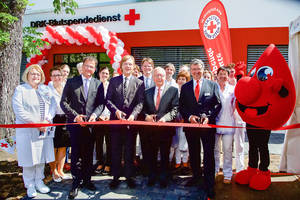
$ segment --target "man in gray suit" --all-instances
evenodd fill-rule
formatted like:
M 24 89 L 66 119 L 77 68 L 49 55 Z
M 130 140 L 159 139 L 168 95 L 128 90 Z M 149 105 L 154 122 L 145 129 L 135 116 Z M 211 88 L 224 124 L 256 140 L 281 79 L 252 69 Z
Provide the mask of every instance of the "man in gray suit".
M 78 123 L 87 121 L 90 122 L 94 122 L 98 116 L 99 117 L 103 110 L 104 106 L 104 92 L 103 87 L 100 81 L 92 77 L 96 69 L 97 63 L 97 59 L 93 57 L 87 57 L 83 59 L 82 74 L 71 79 L 68 79 L 63 92 L 60 104 L 62 109 L 67 116 L 68 122 L 71 123 L 78 122 Z M 72 188 L 69 194 L 69 199 L 74 199 L 77 195 L 80 184 L 87 189 L 94 190 L 96 189 L 94 185 L 91 181 L 91 177 L 93 170 L 92 165 L 92 161 L 94 142 L 94 132 L 92 126 L 78 125 L 71 125 L 67 127 L 70 132 L 71 138 L 71 146 L 72 150 L 71 157 L 71 171 L 73 178 Z
M 118 76 L 111 79 L 109 85 L 106 97 L 107 101 L 107 107 L 111 113 L 110 118 L 112 120 L 125 120 L 132 121 L 137 119 L 138 114 L 142 111 L 143 105 L 143 98 L 144 86 L 143 82 L 134 76 L 132 76 L 133 67 L 135 63 L 134 61 L 134 57 L 129 55 L 125 55 L 122 59 L 120 63 L 123 75 Z M 111 138 L 112 159 L 111 166 L 112 174 L 114 178 L 110 184 L 110 188 L 113 189 L 117 188 L 119 184 L 119 178 L 121 175 L 121 161 L 123 149 L 124 146 L 124 158 L 125 164 L 124 169 L 127 185 L 131 188 L 135 188 L 135 182 L 133 178 L 134 174 L 133 162 L 135 143 L 135 132 L 131 126 L 112 125 L 110 130 Z
M 178 96 L 178 89 L 166 83 L 166 73 L 164 69 L 160 67 L 154 68 L 153 78 L 155 83 L 155 87 L 152 87 L 145 91 L 144 96 L 144 104 L 143 113 L 146 121 L 153 122 L 168 122 L 172 121 L 177 117 L 179 101 Z M 150 171 L 148 182 L 148 186 L 154 185 L 158 176 L 159 176 L 160 186 L 163 188 L 167 187 L 168 181 L 169 153 L 172 140 L 172 136 L 174 135 L 175 131 L 175 127 L 157 127 L 153 126 L 146 129 L 145 134 L 148 134 L 150 136 L 148 142 L 150 147 L 149 152 L 149 157 L 146 163 L 149 165 Z M 160 173 L 158 173 L 157 162 L 157 156 L 160 149 L 161 160 L 160 163 Z

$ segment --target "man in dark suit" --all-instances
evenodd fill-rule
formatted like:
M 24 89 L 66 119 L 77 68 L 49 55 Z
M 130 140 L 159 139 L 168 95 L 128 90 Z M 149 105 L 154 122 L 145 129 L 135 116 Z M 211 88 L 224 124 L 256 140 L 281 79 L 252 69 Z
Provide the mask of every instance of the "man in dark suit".
M 143 112 L 146 121 L 153 122 L 168 122 L 172 121 L 177 117 L 179 101 L 178 96 L 178 89 L 165 83 L 166 77 L 166 73 L 164 69 L 160 67 L 154 68 L 153 78 L 156 86 L 149 89 L 145 91 L 144 96 L 144 105 Z M 175 132 L 173 127 L 147 127 L 145 133 L 149 136 L 149 157 L 146 163 L 149 165 L 150 171 L 148 182 L 148 186 L 151 186 L 155 184 L 156 178 L 159 175 L 160 181 L 160 186 L 163 188 L 167 187 L 168 179 L 169 155 L 172 138 Z M 160 165 L 161 173 L 159 174 L 157 168 L 157 156 L 160 149 L 161 160 Z
M 96 69 L 97 63 L 97 59 L 93 57 L 87 57 L 83 59 L 82 74 L 73 78 L 68 80 L 64 88 L 60 104 L 63 111 L 66 113 L 69 123 L 89 121 L 92 122 L 102 113 L 104 106 L 104 92 L 103 87 L 100 81 L 92 77 L 92 76 Z M 80 126 L 76 125 L 67 126 L 71 136 L 71 146 L 72 150 L 71 157 L 71 173 L 73 177 L 73 181 L 72 188 L 69 194 L 69 198 L 72 199 L 77 196 L 80 184 L 87 189 L 94 190 L 96 189 L 94 185 L 91 181 L 91 177 L 93 169 L 92 163 L 94 142 L 94 132 L 92 127 L 83 125 Z
M 111 111 L 110 120 L 125 120 L 132 121 L 137 119 L 138 114 L 142 111 L 143 105 L 143 98 L 144 86 L 143 82 L 134 76 L 131 75 L 135 64 L 133 56 L 128 55 L 123 57 L 120 63 L 123 75 L 118 76 L 111 79 L 108 89 L 106 97 L 107 102 L 106 107 Z M 122 150 L 124 146 L 125 175 L 127 184 L 130 188 L 135 188 L 135 182 L 133 178 L 134 174 L 133 162 L 135 143 L 135 131 L 132 130 L 132 126 L 128 126 L 112 125 L 111 128 L 111 141 L 112 157 L 111 168 L 113 179 L 110 184 L 110 188 L 113 189 L 117 188 L 119 184 L 119 178 L 121 175 L 121 170 Z
M 149 144 L 150 136 L 144 131 L 147 127 L 140 126 L 136 128 L 138 133 L 139 133 L 141 146 L 141 150 L 143 159 L 142 172 L 143 175 L 149 175 L 149 166 L 147 162 L 149 155 L 149 151 L 151 147 Z M 145 86 L 145 90 L 146 90 L 154 86 L 155 86 L 155 84 L 153 80 L 153 76 L 154 62 L 150 57 L 146 57 L 142 59 L 141 66 L 142 74 L 144 74 L 138 78 L 142 80 Z M 143 121 L 144 121 L 145 118 L 142 114 L 138 116 L 138 120 Z
M 179 106 L 180 112 L 186 123 L 215 124 L 215 119 L 221 108 L 220 95 L 219 97 L 218 87 L 216 83 L 203 78 L 204 64 L 200 59 L 193 59 L 190 65 L 190 71 L 193 79 L 182 86 L 179 102 Z M 216 130 L 212 128 L 184 128 L 189 148 L 191 166 L 193 174 L 193 178 L 188 182 L 188 186 L 194 185 L 198 183 L 202 175 L 201 166 L 201 148 L 200 137 L 202 142 L 204 151 L 204 189 L 206 190 L 208 197 L 213 198 L 214 196 L 215 163 L 214 156 L 215 134 Z
M 148 57 L 144 58 L 143 58 L 141 62 L 141 67 L 142 73 L 143 75 L 138 78 L 143 81 L 145 86 L 145 89 L 147 89 L 151 87 L 155 86 L 152 75 L 153 73 L 154 66 L 154 62 L 151 58 Z

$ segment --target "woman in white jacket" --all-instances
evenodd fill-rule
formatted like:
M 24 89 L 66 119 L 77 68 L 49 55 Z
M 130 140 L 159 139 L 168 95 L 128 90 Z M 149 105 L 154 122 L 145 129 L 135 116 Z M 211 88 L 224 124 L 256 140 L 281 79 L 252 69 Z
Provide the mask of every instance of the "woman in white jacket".
M 42 127 L 40 128 L 20 128 L 16 129 L 16 145 L 18 156 L 18 165 L 23 167 L 23 176 L 24 184 L 27 189 L 27 193 L 28 197 L 35 197 L 37 194 L 36 189 L 42 193 L 47 193 L 51 190 L 43 183 L 44 173 L 44 164 L 54 161 L 54 152 L 53 141 L 54 131 L 50 131 L 51 128 Z M 13 97 L 12 103 L 14 112 L 16 116 L 16 124 L 45 123 L 51 123 L 53 117 L 55 113 L 56 105 L 55 100 L 51 94 L 48 87 L 44 85 L 45 77 L 43 72 L 40 66 L 36 64 L 28 66 L 23 74 L 22 79 L 25 83 L 16 87 Z
M 235 126 L 235 118 L 234 114 L 235 108 L 235 104 L 234 87 L 228 83 L 229 71 L 228 69 L 222 67 L 217 70 L 217 83 L 218 83 L 221 102 L 222 107 L 216 119 L 216 125 L 220 125 Z M 232 144 L 235 131 L 233 128 L 217 128 L 216 131 L 215 148 L 214 152 L 215 158 L 215 173 L 218 174 L 220 167 L 220 141 L 222 141 L 223 153 L 223 162 L 224 184 L 231 184 L 232 172 Z

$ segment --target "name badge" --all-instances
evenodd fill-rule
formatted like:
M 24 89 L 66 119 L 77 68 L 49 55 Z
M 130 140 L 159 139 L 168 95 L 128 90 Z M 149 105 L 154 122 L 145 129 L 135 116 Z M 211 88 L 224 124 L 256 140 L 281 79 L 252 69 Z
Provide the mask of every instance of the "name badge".
M 210 93 L 208 92 L 203 94 L 205 95 L 203 96 L 210 96 Z

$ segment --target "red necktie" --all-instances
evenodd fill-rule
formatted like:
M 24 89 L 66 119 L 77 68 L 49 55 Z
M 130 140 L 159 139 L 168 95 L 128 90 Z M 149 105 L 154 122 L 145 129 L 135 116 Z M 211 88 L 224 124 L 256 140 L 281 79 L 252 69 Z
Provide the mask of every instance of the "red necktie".
M 200 92 L 199 80 L 197 80 L 197 84 L 195 88 L 195 96 L 197 101 L 197 103 L 199 98 Z
M 157 110 L 158 110 L 160 102 L 160 88 L 159 86 L 156 100 L 156 107 L 155 105 L 156 109 Z

